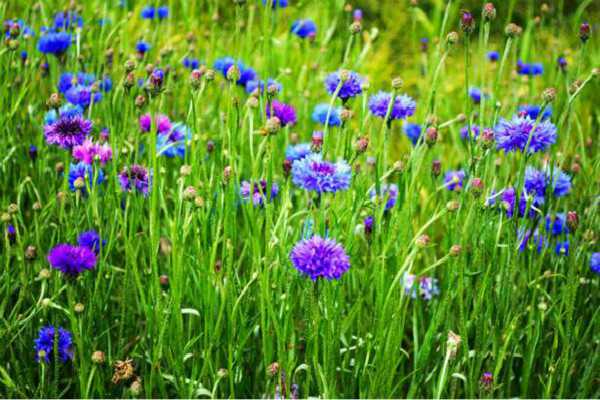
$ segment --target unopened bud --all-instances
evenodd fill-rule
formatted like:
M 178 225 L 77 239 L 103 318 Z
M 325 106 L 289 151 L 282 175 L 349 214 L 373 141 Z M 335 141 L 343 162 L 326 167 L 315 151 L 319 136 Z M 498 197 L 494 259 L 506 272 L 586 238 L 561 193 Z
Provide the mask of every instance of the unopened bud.
M 557 92 L 555 88 L 551 87 L 546 89 L 545 89 L 542 94 L 542 100 L 546 103 L 550 103 L 554 101 L 556 97 Z
M 397 78 L 392 79 L 392 86 L 394 89 L 398 89 L 402 88 L 403 84 L 403 80 L 399 77 L 395 77 Z
M 450 249 L 449 254 L 454 257 L 459 256 L 462 251 L 462 247 L 459 245 L 452 245 Z
M 496 11 L 495 7 L 493 3 L 486 3 L 483 8 L 482 14 L 484 19 L 488 21 L 494 20 L 496 16 Z
M 429 245 L 430 243 L 430 238 L 428 235 L 424 234 L 417 238 L 415 242 L 418 247 L 423 248 Z
M 101 351 L 94 351 L 92 354 L 91 359 L 93 363 L 98 364 L 104 364 L 105 360 L 105 353 Z
M 60 108 L 62 102 L 59 94 L 57 93 L 52 93 L 48 99 L 46 103 L 49 108 L 56 109 Z

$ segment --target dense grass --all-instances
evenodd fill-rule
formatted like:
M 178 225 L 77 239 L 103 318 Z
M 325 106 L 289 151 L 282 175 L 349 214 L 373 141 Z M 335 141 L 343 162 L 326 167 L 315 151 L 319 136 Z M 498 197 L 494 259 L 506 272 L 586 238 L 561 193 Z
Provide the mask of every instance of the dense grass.
M 0 397 L 256 397 L 291 396 L 291 384 L 298 384 L 300 397 L 599 397 L 599 277 L 590 270 L 590 255 L 598 250 L 599 108 L 597 68 L 600 60 L 597 38 L 582 42 L 577 35 L 581 22 L 599 17 L 590 0 L 571 5 L 560 1 L 544 13 L 535 1 L 499 1 L 497 19 L 482 22 L 480 2 L 434 1 L 413 8 L 403 1 L 365 2 L 361 33 L 351 34 L 352 15 L 341 0 L 292 2 L 289 8 L 274 11 L 253 0 L 238 6 L 229 1 L 168 1 L 170 16 L 162 22 L 140 19 L 141 5 L 91 0 L 77 9 L 85 22 L 63 60 L 35 50 L 41 31 L 65 3 L 8 1 L 0 4 L 0 19 L 21 18 L 36 31 L 36 37 L 4 44 L 0 51 L 0 144 L 0 201 L 3 233 L 0 249 Z M 114 157 L 103 169 L 107 181 L 83 192 L 69 190 L 67 177 L 72 159 L 70 152 L 45 144 L 43 132 L 47 101 L 64 71 L 109 74 L 114 88 L 84 111 L 94 123 L 93 137 L 107 127 Z M 492 127 L 502 118 L 510 119 L 521 104 L 551 105 L 558 138 L 548 151 L 527 156 L 461 140 L 459 131 L 466 123 Z M 273 77 L 284 86 L 277 99 L 295 106 L 298 123 L 264 136 L 266 94 L 261 95 L 255 108 L 244 90 L 217 73 L 194 88 L 181 60 L 187 55 L 202 59 L 210 69 L 217 58 L 228 55 L 241 59 L 263 78 Z M 288 143 L 310 141 L 313 130 L 324 130 L 324 159 L 346 158 L 354 166 L 350 190 L 318 196 L 295 186 L 282 168 Z M 526 166 L 560 168 L 572 175 L 571 194 L 560 198 L 549 196 L 531 218 L 508 217 L 502 208 L 485 205 L 491 193 L 513 185 L 520 192 Z M 311 226 L 316 235 L 333 237 L 349 254 L 351 267 L 339 280 L 311 280 L 294 269 L 288 254 Z M 407 121 L 438 129 L 438 142 L 411 144 L 398 121 L 387 124 L 369 113 L 368 98 L 379 90 L 391 91 L 394 77 L 402 77 L 403 87 L 396 91 L 414 97 L 418 109 Z M 369 80 L 364 92 L 345 104 L 353 114 L 342 126 L 325 128 L 310 119 L 316 103 L 342 104 L 322 87 L 326 75 L 341 68 L 355 71 Z M 80 232 L 95 228 L 106 241 L 95 268 L 71 280 L 49 266 L 46 254 L 59 243 L 75 243 Z M 137 118 L 147 112 L 164 114 L 189 126 L 194 135 L 183 159 L 156 155 L 156 133 L 141 133 Z M 74 359 L 67 362 L 36 363 L 34 343 L 41 326 L 58 325 L 72 332 Z M 169 68 L 161 93 L 124 88 L 126 60 L 134 59 L 139 38 L 153 46 L 133 71 L 136 78 L 147 78 L 145 64 Z M 545 228 L 544 216 L 576 211 L 579 225 L 566 236 L 547 238 L 539 253 L 533 240 L 520 252 L 519 230 Z M 120 191 L 118 172 L 135 162 L 154 170 L 149 197 Z M 240 181 L 262 179 L 279 184 L 278 197 L 259 208 L 239 198 Z M 404 272 L 437 278 L 440 292 L 430 300 L 405 294 Z M 399 188 L 396 206 L 384 212 L 385 202 L 372 202 L 369 191 L 394 182 Z M 303 40 L 288 32 L 296 18 L 313 18 L 319 28 L 314 41 Z M 116 362 L 132 358 L 138 380 L 111 381 Z M 544 63 L 544 74 L 530 78 L 516 74 L 517 59 Z M 443 182 L 445 170 L 466 171 L 462 191 L 448 191 Z M 460 11 L 470 6 L 477 26 L 469 36 L 459 29 Z M 474 105 L 466 90 L 477 85 L 489 96 Z M 504 27 L 513 20 L 523 27 L 522 36 L 506 37 Z M 548 87 L 556 87 L 556 99 L 545 103 L 540 96 Z M 365 154 L 354 150 L 358 138 L 370 140 Z M 556 243 L 569 240 L 568 255 L 555 253 Z M 563 54 L 569 62 L 565 72 L 557 67 L 556 59 Z M 363 220 L 374 216 L 373 232 L 365 233 Z M 455 355 L 449 331 L 462 338 Z M 432 161 L 441 160 L 441 175 L 432 173 Z M 105 363 L 92 361 L 94 351 L 104 352 Z M 458 42 L 448 44 L 448 32 L 459 31 Z M 491 49 L 501 53 L 494 64 L 486 58 Z M 28 156 L 30 144 L 39 148 L 36 161 Z M 481 384 L 484 372 L 492 373 L 493 384 Z M 483 190 L 473 188 L 473 177 L 482 179 Z M 421 37 L 430 38 L 427 50 L 421 51 Z M 145 95 L 144 105 L 136 105 L 136 96 Z M 26 63 L 19 58 L 22 50 L 29 52 Z M 569 89 L 579 79 L 579 91 Z

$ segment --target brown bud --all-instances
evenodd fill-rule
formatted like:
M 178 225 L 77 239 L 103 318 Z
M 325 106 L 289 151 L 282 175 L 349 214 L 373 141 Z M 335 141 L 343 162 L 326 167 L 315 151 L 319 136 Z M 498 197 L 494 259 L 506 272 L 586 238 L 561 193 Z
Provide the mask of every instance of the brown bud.
M 92 354 L 91 359 L 94 364 L 104 364 L 105 360 L 105 353 L 101 351 L 94 351 Z
M 450 249 L 449 254 L 454 257 L 459 256 L 462 251 L 462 247 L 459 245 L 452 245 Z

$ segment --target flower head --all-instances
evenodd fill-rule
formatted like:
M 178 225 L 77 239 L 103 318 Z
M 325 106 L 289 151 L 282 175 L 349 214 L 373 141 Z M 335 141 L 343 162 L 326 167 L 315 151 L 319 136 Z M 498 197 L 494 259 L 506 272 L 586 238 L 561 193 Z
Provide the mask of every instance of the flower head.
M 540 151 L 544 151 L 557 141 L 556 128 L 549 120 L 542 121 L 533 129 L 536 122 L 527 115 L 523 116 L 514 116 L 511 121 L 501 119 L 499 123 L 495 128 L 495 138 L 498 150 L 504 150 L 505 152 L 520 151 L 525 151 L 529 140 L 529 145 L 527 149 L 527 153 L 534 153 Z
M 318 193 L 334 193 L 341 190 L 346 190 L 350 187 L 351 173 L 351 167 L 343 160 L 333 163 L 322 160 L 322 155 L 318 153 L 316 154 L 311 154 L 299 160 L 294 161 L 292 165 L 292 180 L 294 184 L 306 190 L 315 191 Z
M 295 34 L 301 38 L 313 37 L 316 35 L 317 29 L 315 22 L 309 19 L 300 19 L 295 21 L 294 21 L 291 27 L 291 33 Z
M 292 161 L 299 160 L 311 154 L 311 143 L 301 143 L 294 145 L 289 145 L 286 149 L 285 155 L 287 160 Z
M 38 363 L 42 362 L 47 363 L 53 360 L 55 352 L 55 342 L 56 344 L 56 352 L 58 355 L 61 362 L 66 363 L 68 360 L 73 359 L 73 341 L 71 333 L 61 327 L 57 329 L 53 326 L 49 325 L 41 328 L 39 332 L 38 337 L 34 340 L 35 358 Z M 58 338 L 54 337 L 58 334 Z
M 554 217 L 550 216 L 551 215 L 546 216 L 546 222 L 545 227 L 546 231 L 550 233 L 553 236 L 558 236 L 564 233 L 567 234 L 569 233 L 569 229 L 567 225 L 566 214 L 564 213 L 557 213 Z
M 268 90 L 270 87 L 274 87 L 276 89 L 277 93 L 281 92 L 283 88 L 282 84 L 272 78 L 268 78 L 266 82 L 262 80 L 257 79 L 246 82 L 245 87 L 247 93 L 250 94 L 254 93 L 257 89 L 260 93 L 264 92 L 265 88 Z
M 91 132 L 92 126 L 92 122 L 79 115 L 71 116 L 61 115 L 57 120 L 44 126 L 44 135 L 47 143 L 50 144 L 56 145 L 64 149 L 70 149 L 77 145 L 82 144 L 87 136 Z
M 446 172 L 444 179 L 444 185 L 448 190 L 453 191 L 461 191 L 463 186 L 463 181 L 465 177 L 465 172 L 462 170 L 458 170 L 456 171 L 450 171 Z
M 590 270 L 596 274 L 600 275 L 600 252 L 596 252 L 591 255 L 590 260 Z
M 440 292 L 437 283 L 437 279 L 430 277 L 418 277 L 406 271 L 402 277 L 401 282 L 405 295 L 409 295 L 413 298 L 417 298 L 418 296 L 425 300 L 431 300 L 435 296 L 439 295 Z
M 333 239 L 325 238 L 314 236 L 312 238 L 299 241 L 292 250 L 290 254 L 290 259 L 294 267 L 302 273 L 308 276 L 314 281 L 319 278 L 332 279 L 339 279 L 349 269 L 350 265 L 349 257 L 342 246 Z
M 422 129 L 421 125 L 413 123 L 408 123 L 408 122 L 403 125 L 403 128 L 404 132 L 409 139 L 413 145 L 416 145 L 421 135 Z
M 87 192 L 87 186 L 93 187 L 94 185 L 98 185 L 104 182 L 104 172 L 99 168 L 95 170 L 92 166 L 83 162 L 78 162 L 80 163 L 70 165 L 68 180 L 69 184 L 69 189 L 72 191 L 80 190 L 84 196 Z M 96 175 L 96 181 L 93 180 L 94 172 Z
M 217 59 L 214 64 L 214 68 L 222 73 L 223 77 L 227 77 L 227 73 L 230 68 L 235 64 L 239 69 L 240 75 L 236 82 L 239 85 L 245 87 L 248 81 L 256 80 L 258 76 L 256 72 L 252 68 L 248 67 L 240 61 L 236 61 L 231 57 L 222 57 L 224 58 Z
M 93 250 L 84 246 L 76 246 L 69 244 L 59 244 L 50 251 L 47 258 L 52 268 L 60 270 L 65 275 L 69 277 L 76 277 L 85 270 L 89 270 L 94 269 L 96 262 L 96 256 Z
M 339 85 L 340 87 L 337 96 L 344 102 L 351 98 L 356 96 L 362 93 L 362 85 L 364 81 L 362 77 L 353 71 L 347 71 L 339 70 L 328 75 L 325 81 L 325 87 L 329 94 L 333 95 L 337 90 Z
M 518 108 L 519 113 L 525 113 L 531 119 L 535 121 L 538 117 L 541 111 L 541 106 L 537 105 L 523 105 Z M 552 116 L 552 108 L 549 106 L 545 108 L 541 118 L 542 121 L 547 119 Z
M 489 51 L 487 54 L 488 59 L 490 62 L 494 62 L 498 61 L 499 57 L 499 53 L 496 51 Z
M 330 126 L 339 126 L 342 122 L 341 117 L 342 107 L 331 107 L 331 112 L 330 109 L 329 104 L 322 103 L 315 106 L 312 115 L 312 120 L 317 123 Z M 329 114 L 329 120 L 327 120 L 328 112 Z
M 87 139 L 80 145 L 73 146 L 72 154 L 74 158 L 91 166 L 95 161 L 99 161 L 102 166 L 112 159 L 112 147 L 107 143 L 102 144 L 94 143 L 91 139 Z
M 267 104 L 266 113 L 267 117 L 271 117 L 272 115 L 278 118 L 282 126 L 290 125 L 291 126 L 295 124 L 297 120 L 295 110 L 293 106 L 276 100 L 271 101 L 273 102 Z
M 265 5 L 265 6 L 270 4 L 273 9 L 280 8 L 284 8 L 288 6 L 288 0 L 262 0 L 263 5 Z
M 517 68 L 517 73 L 521 75 L 535 76 L 544 74 L 543 73 L 543 64 L 541 63 L 524 63 L 523 61 L 519 60 L 518 59 Z
M 569 254 L 569 244 L 568 240 L 564 240 L 566 241 L 561 241 L 557 242 L 555 249 L 555 253 L 560 256 L 568 256 Z
M 159 134 L 165 134 L 171 131 L 172 127 L 171 122 L 167 116 L 158 114 L 160 115 L 155 117 L 155 121 L 156 129 Z M 140 116 L 139 121 L 140 129 L 144 132 L 150 132 L 152 125 L 152 116 L 148 113 Z
M 100 253 L 101 248 L 106 245 L 106 240 L 103 240 L 98 233 L 94 230 L 84 232 L 79 235 L 77 241 L 79 246 L 87 247 L 93 251 L 96 255 Z
M 137 192 L 147 196 L 151 187 L 152 180 L 151 175 L 145 167 L 135 164 L 128 168 L 126 166 L 119 175 L 119 182 L 122 190 L 126 192 Z
M 157 151 L 159 155 L 164 155 L 170 158 L 177 156 L 181 158 L 185 157 L 186 146 L 188 146 L 191 140 L 192 136 L 190 128 L 182 123 L 174 123 L 169 133 L 159 133 L 157 140 Z
M 148 43 L 144 41 L 138 41 L 136 44 L 136 50 L 139 54 L 143 55 L 148 51 L 151 49 L 151 45 Z
M 398 119 L 405 119 L 415 113 L 416 109 L 416 103 L 410 96 L 402 94 L 395 97 L 388 120 L 390 121 Z M 370 97 L 368 105 L 371 112 L 374 115 L 381 118 L 385 118 L 387 114 L 389 105 L 392 98 L 392 94 L 387 92 L 379 91 L 378 93 Z
M 240 188 L 240 194 L 243 200 L 247 201 L 251 199 L 254 206 L 262 206 L 265 201 L 271 201 L 275 199 L 278 195 L 279 189 L 278 185 L 274 182 L 271 186 L 270 195 L 269 194 L 267 181 L 263 179 L 257 182 L 242 181 Z
M 478 138 L 480 133 L 480 129 L 478 125 L 472 125 L 468 126 L 463 126 L 460 130 L 460 136 L 462 140 L 467 140 L 469 139 L 474 140 Z M 470 128 L 470 133 L 469 130 L 469 126 Z
M 72 38 L 70 33 L 64 32 L 47 32 L 41 36 L 37 47 L 40 52 L 47 54 L 53 54 L 58 56 L 63 54 L 70 47 Z
M 398 194 L 398 186 L 395 184 L 383 184 L 380 189 L 381 192 L 381 196 L 378 196 L 376 188 L 373 188 L 370 192 L 370 196 L 371 200 L 376 202 L 380 200 L 385 202 L 385 211 L 387 211 L 394 207 L 396 203 Z

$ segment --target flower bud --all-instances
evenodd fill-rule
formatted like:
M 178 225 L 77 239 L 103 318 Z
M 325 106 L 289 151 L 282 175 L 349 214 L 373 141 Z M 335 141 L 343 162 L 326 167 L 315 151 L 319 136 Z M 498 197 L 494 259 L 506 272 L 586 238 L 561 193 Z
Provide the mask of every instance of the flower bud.
M 355 144 L 355 148 L 356 152 L 360 154 L 365 152 L 367 149 L 369 144 L 369 140 L 368 137 L 359 137 L 356 142 Z
M 567 214 L 566 221 L 570 231 L 575 232 L 576 231 L 579 224 L 579 219 L 578 215 L 576 211 L 568 211 Z
M 438 131 L 436 127 L 431 126 L 426 129 L 425 138 L 426 143 L 431 146 L 435 144 L 437 142 L 438 138 Z
M 164 274 L 159 277 L 159 282 L 162 287 L 168 287 L 169 285 L 169 277 L 166 275 Z
M 85 310 L 85 306 L 81 303 L 76 303 L 74 306 L 74 311 L 79 314 L 83 312 Z
M 57 93 L 52 93 L 48 99 L 46 103 L 49 108 L 56 109 L 60 108 L 62 102 L 59 94 Z
M 433 175 L 436 177 L 437 177 L 440 175 L 441 171 L 441 161 L 439 160 L 433 160 L 432 162 L 432 166 L 431 170 Z
M 430 243 L 430 238 L 427 234 L 423 234 L 416 239 L 415 243 L 418 247 L 423 248 L 429 245 Z
M 362 30 L 362 25 L 360 21 L 358 21 L 354 20 L 350 26 L 350 30 L 351 34 L 357 34 L 361 32 Z
M 227 182 L 230 178 L 232 173 L 232 167 L 230 166 L 225 166 L 223 172 L 223 180 Z
M 104 364 L 105 362 L 105 353 L 101 351 L 94 351 L 92 354 L 91 359 L 94 364 Z
M 484 19 L 488 21 L 494 20 L 496 16 L 496 11 L 495 7 L 493 3 L 486 3 L 483 8 L 482 14 Z
M 456 257 L 462 252 L 462 247 L 459 245 L 455 245 L 451 246 L 449 253 L 451 256 Z
M 522 33 L 522 28 L 516 24 L 512 23 L 510 23 L 506 26 L 505 30 L 505 34 L 510 37 L 517 37 L 521 35 Z
M 583 22 L 580 26 L 579 32 L 579 36 L 582 42 L 586 43 L 591 34 L 591 27 L 589 23 L 587 22 Z
M 446 208 L 449 212 L 454 212 L 458 210 L 460 206 L 460 204 L 458 201 L 454 200 L 447 203 Z
M 472 194 L 476 197 L 479 197 L 482 193 L 484 189 L 484 184 L 483 182 L 480 178 L 476 177 L 471 180 L 471 182 L 470 189 Z
M 141 94 L 136 97 L 135 102 L 136 107 L 140 108 L 144 106 L 146 102 L 146 98 L 142 95 Z
M 394 89 L 398 89 L 402 88 L 403 84 L 403 80 L 399 77 L 395 77 L 397 78 L 392 79 L 392 86 Z
M 241 73 L 239 67 L 235 64 L 234 64 L 230 66 L 226 72 L 226 76 L 227 80 L 233 82 L 237 82 L 240 78 Z
M 189 201 L 194 200 L 197 195 L 197 191 L 195 187 L 193 186 L 189 186 L 184 189 L 182 197 L 184 198 L 182 199 Z
M 474 31 L 475 25 L 475 20 L 472 14 L 468 11 L 463 11 L 461 16 L 460 25 L 462 31 L 468 34 L 472 33 Z
M 42 280 L 49 279 L 51 276 L 51 272 L 49 269 L 45 268 L 42 268 L 38 274 L 38 278 Z
M 37 256 L 37 250 L 35 246 L 31 245 L 30 245 L 26 248 L 25 253 L 25 258 L 28 260 L 34 260 Z
M 201 82 L 202 74 L 201 70 L 197 69 L 195 69 L 191 71 L 190 76 L 190 83 L 192 87 L 192 88 L 197 89 L 200 87 Z
M 267 120 L 265 124 L 265 130 L 266 134 L 274 134 L 278 132 L 281 127 L 281 123 L 278 117 L 273 116 L 268 119 Z
M 194 200 L 194 205 L 199 208 L 200 208 L 204 207 L 205 201 L 204 203 L 204 198 L 201 196 L 197 196 Z
M 455 358 L 455 357 L 460 346 L 460 344 L 462 340 L 460 336 L 451 331 L 448 332 L 447 345 L 447 353 L 450 358 Z
M 554 101 L 556 97 L 557 92 L 555 88 L 551 87 L 546 89 L 545 89 L 542 94 L 542 100 L 546 103 L 550 103 Z
M 126 61 L 124 66 L 125 68 L 125 72 L 128 73 L 132 72 L 137 66 L 137 63 L 135 62 L 136 61 L 131 59 Z
M 457 32 L 453 31 L 447 34 L 446 40 L 448 44 L 449 45 L 453 45 L 458 42 L 459 38 L 459 36 Z
M 171 254 L 172 250 L 172 244 L 169 238 L 162 236 L 159 240 L 159 247 L 160 253 L 164 256 L 168 256 Z
M 212 69 L 207 69 L 204 76 L 207 81 L 213 81 L 215 78 L 215 71 Z

